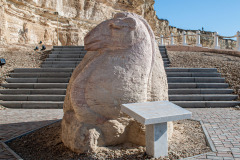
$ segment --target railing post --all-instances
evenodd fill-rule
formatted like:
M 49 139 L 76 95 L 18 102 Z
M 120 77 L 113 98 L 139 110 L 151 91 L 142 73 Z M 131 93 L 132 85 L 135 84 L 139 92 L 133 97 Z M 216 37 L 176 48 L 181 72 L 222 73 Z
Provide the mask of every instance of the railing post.
M 174 35 L 175 34 L 171 33 L 171 45 L 175 45 L 174 42 Z
M 220 49 L 220 47 L 218 41 L 218 32 L 215 32 L 214 37 L 214 48 L 216 49 Z
M 186 38 L 186 32 L 184 30 L 182 34 L 183 36 L 183 45 L 186 46 L 187 45 Z
M 161 35 L 161 44 L 159 45 L 164 46 L 164 42 L 163 35 Z
M 240 31 L 237 32 L 237 37 L 236 50 L 239 51 L 240 51 Z
M 197 31 L 196 34 L 196 46 L 201 47 L 202 47 L 200 40 L 200 35 L 201 35 L 200 31 Z

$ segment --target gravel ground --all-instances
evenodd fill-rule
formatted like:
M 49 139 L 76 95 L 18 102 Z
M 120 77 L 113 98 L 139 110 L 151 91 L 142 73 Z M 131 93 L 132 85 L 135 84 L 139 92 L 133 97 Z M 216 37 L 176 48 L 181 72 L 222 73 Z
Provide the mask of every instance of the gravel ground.
M 89 160 L 87 159 L 99 160 L 112 159 L 116 160 L 129 159 L 151 159 L 151 157 L 147 156 L 145 152 L 145 147 L 128 144 L 116 146 L 104 147 L 99 148 L 98 153 L 88 153 L 79 155 L 73 152 L 63 145 L 60 137 L 61 129 L 61 122 L 56 123 L 51 125 L 21 138 L 15 140 L 8 144 L 13 150 L 25 160 L 40 159 L 62 160 L 73 159 L 81 159 Z M 205 136 L 203 132 L 200 124 L 198 121 L 188 120 L 183 120 L 174 122 L 174 131 L 172 139 L 169 143 L 169 157 L 164 159 L 177 159 L 197 155 L 203 153 L 210 152 L 210 148 L 206 146 Z
M 6 64 L 1 67 L 3 68 L 0 68 L 0 83 L 6 83 L 5 80 L 8 76 L 10 72 L 12 72 L 14 68 L 39 68 L 41 64 L 46 58 L 50 51 L 48 50 L 43 52 L 37 51 L 39 52 L 34 51 L 34 46 L 29 46 L 21 45 L 23 46 L 16 45 L 13 45 L 9 46 L 0 46 L 0 58 L 4 58 L 6 60 Z
M 215 68 L 219 69 L 217 70 L 223 75 L 221 76 L 226 78 L 226 82 L 230 84 L 230 88 L 234 89 L 235 94 L 238 94 L 240 98 L 240 96 L 240 57 L 233 56 L 221 54 L 205 52 L 184 52 L 172 51 L 168 51 L 168 55 L 170 59 L 171 65 L 171 67 L 175 67 L 194 68 Z M 240 99 L 239 97 L 238 100 L 240 100 Z

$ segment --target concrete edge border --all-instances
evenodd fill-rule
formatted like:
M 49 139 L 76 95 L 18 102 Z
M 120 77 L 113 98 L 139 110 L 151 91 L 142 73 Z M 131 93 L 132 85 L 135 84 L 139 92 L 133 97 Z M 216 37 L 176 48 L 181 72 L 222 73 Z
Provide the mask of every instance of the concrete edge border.
M 199 121 L 201 124 L 203 130 L 206 137 L 206 140 L 209 146 L 213 152 L 216 152 L 217 151 L 214 144 L 213 143 L 213 142 L 210 137 L 208 133 L 206 128 L 205 127 L 203 122 L 201 121 L 203 120 L 199 120 Z
M 9 146 L 4 143 L 5 142 L 0 141 L 0 142 L 5 149 L 9 152 L 18 160 L 23 160 L 20 156 L 13 151 Z
M 35 131 L 50 125 L 60 121 L 63 119 L 57 119 L 59 120 L 55 120 L 55 121 L 50 123 L 37 128 L 29 131 L 18 136 L 12 138 L 5 141 L 0 141 L 4 148 L 12 154 L 15 158 L 19 160 L 23 160 L 23 158 L 22 158 L 7 145 L 7 143 L 8 143 L 16 139 L 27 135 L 34 132 Z
M 206 129 L 207 128 L 205 128 L 203 123 L 202 120 L 189 119 L 192 120 L 200 122 L 202 128 L 204 133 L 207 144 L 210 148 L 212 151 L 213 152 L 208 152 L 197 155 L 190 157 L 179 159 L 182 160 L 187 160 L 190 159 L 188 160 L 193 159 L 199 157 L 197 156 L 205 155 L 209 153 L 217 152 L 216 151 L 216 149 Z
M 23 134 L 10 139 L 3 142 L 1 140 L 0 142 L 4 147 L 7 150 L 17 159 L 19 160 L 23 160 L 20 156 L 13 151 L 6 143 L 8 143 L 18 138 L 22 137 L 31 133 L 35 131 L 50 125 L 60 121 L 63 119 L 58 119 L 60 120 L 57 120 L 53 122 L 46 125 L 42 126 L 38 128 L 27 132 Z M 206 137 L 205 136 L 206 140 L 206 141 L 212 151 L 212 152 L 203 153 L 198 155 L 192 156 L 193 157 L 182 158 L 185 160 L 192 159 L 197 157 L 203 155 L 214 152 L 216 152 L 216 149 L 206 129 L 203 124 L 202 120 L 189 119 L 190 120 L 192 120 L 200 122 L 201 126 Z

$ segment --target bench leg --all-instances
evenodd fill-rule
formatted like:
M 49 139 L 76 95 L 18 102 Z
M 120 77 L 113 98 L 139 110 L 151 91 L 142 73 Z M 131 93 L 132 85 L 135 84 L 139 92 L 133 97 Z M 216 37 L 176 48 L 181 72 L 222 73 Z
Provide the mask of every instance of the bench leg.
M 168 145 L 167 128 L 167 122 L 163 123 L 162 123 L 150 125 L 146 125 L 146 152 L 147 154 L 153 156 L 154 158 L 165 157 L 163 156 L 168 156 Z

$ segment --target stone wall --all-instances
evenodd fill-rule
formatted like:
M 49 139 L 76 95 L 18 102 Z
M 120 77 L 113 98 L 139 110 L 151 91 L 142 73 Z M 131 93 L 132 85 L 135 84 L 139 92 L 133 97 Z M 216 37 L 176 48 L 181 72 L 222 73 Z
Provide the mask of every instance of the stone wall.
M 101 22 L 112 17 L 112 15 L 118 12 L 125 11 L 133 12 L 143 16 L 149 23 L 154 31 L 157 38 L 161 35 L 169 36 L 171 32 L 176 33 L 181 33 L 182 30 L 169 26 L 169 22 L 166 20 L 161 20 L 157 18 L 154 8 L 154 0 L 0 0 L 0 44 L 35 44 L 41 40 L 48 45 L 57 45 L 57 16 L 53 12 L 59 12 L 59 37 L 58 41 L 59 45 L 83 45 L 83 38 L 87 32 Z M 219 42 L 222 46 L 231 48 L 234 42 L 230 41 Z M 203 40 L 203 44 L 212 44 L 211 38 Z M 194 39 L 188 39 L 191 43 L 197 40 L 193 38 Z M 181 38 L 178 38 L 177 42 L 181 44 Z

